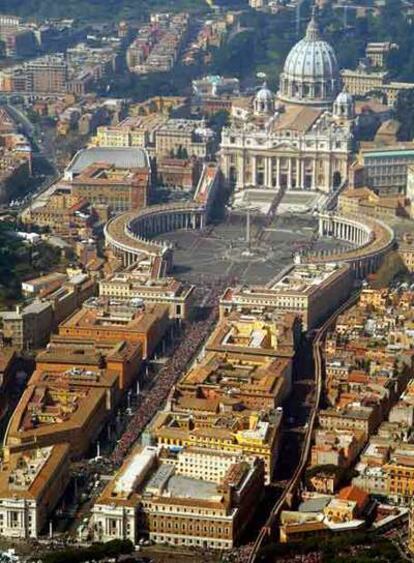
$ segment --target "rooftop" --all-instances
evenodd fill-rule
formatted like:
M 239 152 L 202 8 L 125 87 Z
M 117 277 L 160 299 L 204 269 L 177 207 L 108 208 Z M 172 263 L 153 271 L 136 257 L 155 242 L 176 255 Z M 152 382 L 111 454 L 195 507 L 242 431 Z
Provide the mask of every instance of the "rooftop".
M 80 174 L 90 166 L 97 163 L 105 163 L 117 168 L 124 169 L 150 168 L 148 156 L 145 150 L 137 147 L 119 148 L 97 147 L 90 147 L 92 148 L 82 149 L 76 153 L 71 162 L 66 169 L 65 177 L 69 178 Z
M 9 458 L 9 461 L 4 463 L 0 472 L 0 497 L 3 499 L 10 497 L 16 499 L 21 498 L 28 499 L 38 499 L 44 494 L 48 486 L 50 476 L 54 474 L 59 466 L 67 460 L 69 449 L 69 445 L 65 443 L 61 443 L 56 445 L 42 448 L 27 449 L 21 453 L 12 453 Z
M 236 288 L 228 288 L 223 295 L 222 300 L 227 301 L 236 301 L 239 299 L 249 302 L 249 298 L 271 298 L 278 295 L 299 295 L 305 297 L 311 295 L 321 287 L 347 271 L 349 266 L 337 263 L 327 262 L 323 264 L 313 264 L 291 265 L 286 268 L 265 286 L 240 286 Z
M 165 496 L 175 498 L 186 498 L 191 499 L 220 501 L 222 495 L 217 492 L 217 485 L 216 483 L 174 474 L 174 468 L 168 464 L 161 464 L 145 486 L 143 490 L 144 497 L 148 495 Z
M 99 298 L 91 298 L 84 303 L 83 307 L 60 325 L 60 331 L 65 329 L 72 328 L 84 329 L 95 328 L 107 330 L 122 330 L 148 332 L 151 326 L 167 312 L 166 306 L 156 304 L 152 304 L 142 307 L 142 303 L 126 303 L 122 300 Z

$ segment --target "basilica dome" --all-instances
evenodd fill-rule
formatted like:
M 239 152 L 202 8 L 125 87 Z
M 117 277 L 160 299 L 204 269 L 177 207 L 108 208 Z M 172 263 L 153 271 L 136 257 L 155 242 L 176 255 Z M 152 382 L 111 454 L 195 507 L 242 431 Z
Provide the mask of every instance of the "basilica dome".
M 335 99 L 340 87 L 340 78 L 336 55 L 330 44 L 323 40 L 314 13 L 307 27 L 306 36 L 292 48 L 285 62 L 284 69 L 280 79 L 280 86 L 278 97 L 283 101 L 321 107 L 329 107 Z

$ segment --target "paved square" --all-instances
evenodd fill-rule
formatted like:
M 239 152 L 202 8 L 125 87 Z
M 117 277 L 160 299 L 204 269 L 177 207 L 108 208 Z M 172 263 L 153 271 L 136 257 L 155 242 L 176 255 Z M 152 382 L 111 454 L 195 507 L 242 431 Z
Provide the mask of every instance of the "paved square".
M 157 239 L 171 241 L 174 245 L 174 276 L 195 283 L 201 283 L 205 278 L 228 276 L 235 278 L 241 283 L 258 284 L 266 283 L 292 261 L 295 253 L 299 251 L 346 248 L 345 244 L 330 240 L 317 241 L 317 218 L 310 214 L 294 215 L 286 214 L 276 217 L 270 226 L 266 227 L 263 216 L 251 217 L 251 244 L 250 253 L 246 253 L 246 219 L 244 215 L 235 213 L 224 222 L 216 225 L 209 225 L 205 232 L 189 231 L 177 231 L 160 235 Z

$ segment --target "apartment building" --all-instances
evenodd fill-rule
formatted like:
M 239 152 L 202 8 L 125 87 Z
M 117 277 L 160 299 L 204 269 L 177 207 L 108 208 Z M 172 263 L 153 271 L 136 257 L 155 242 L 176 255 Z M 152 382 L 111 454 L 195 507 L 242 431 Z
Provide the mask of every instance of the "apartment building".
M 148 203 L 151 180 L 151 171 L 148 156 L 144 149 L 132 148 L 103 148 L 94 147 L 80 150 L 74 157 L 65 171 L 64 179 L 70 185 L 73 196 L 83 199 L 95 206 L 100 205 L 108 206 L 112 212 L 117 213 L 145 207 Z
M 413 83 L 391 81 L 388 72 L 384 70 L 378 70 L 370 68 L 364 68 L 360 66 L 354 70 L 348 69 L 341 70 L 341 76 L 344 86 L 349 94 L 356 96 L 364 96 L 372 92 L 382 92 L 386 98 L 386 102 L 388 106 L 394 106 L 398 98 L 399 93 L 404 91 L 413 87 Z
M 36 349 L 47 343 L 53 326 L 53 310 L 52 306 L 49 302 L 35 301 L 30 304 L 23 307 L 18 305 L 14 311 L 5 311 L 0 314 L 3 324 L 3 338 L 16 348 L 21 350 Z
M 142 366 L 142 347 L 139 343 L 135 344 L 126 341 L 104 342 L 100 340 L 81 340 L 53 335 L 47 348 L 36 356 L 36 368 L 41 372 L 69 373 L 72 368 L 79 370 L 79 379 L 89 371 L 95 372 L 104 369 L 116 375 L 118 388 L 121 394 L 137 380 L 139 372 Z M 77 373 L 72 373 L 74 378 Z
M 169 401 L 165 411 L 158 414 L 146 430 L 143 437 L 143 443 L 151 445 L 182 448 L 190 446 L 206 450 L 219 450 L 225 453 L 240 453 L 245 461 L 253 462 L 257 457 L 264 461 L 265 480 L 268 484 L 272 480 L 279 451 L 281 433 L 282 409 L 258 413 L 254 411 L 239 412 L 236 403 L 229 399 L 223 407 L 225 409 L 222 413 L 218 412 L 217 402 L 209 400 L 196 398 L 183 400 L 175 406 L 174 400 Z
M 3 537 L 14 539 L 24 539 L 37 538 L 44 529 L 70 479 L 69 470 L 69 445 L 64 443 L 45 447 L 35 447 L 14 453 L 6 460 L 2 464 L 0 471 L 0 532 Z
M 162 340 L 169 326 L 169 307 L 165 305 L 153 304 L 142 307 L 133 302 L 128 302 L 106 298 L 92 298 L 84 303 L 81 309 L 76 312 L 59 326 L 59 335 L 85 340 L 99 340 L 104 342 L 125 341 L 142 345 L 144 359 L 150 358 Z
M 378 195 L 372 190 L 368 188 L 357 188 L 355 189 L 349 189 L 341 193 L 338 198 L 338 209 L 345 214 L 361 216 L 368 215 L 384 221 L 391 220 L 400 217 L 410 218 L 411 214 L 411 201 L 406 197 L 402 195 L 389 196 L 383 195 Z
M 0 76 L 0 90 L 5 91 L 30 93 L 49 94 L 65 93 L 67 88 L 68 74 L 68 65 L 63 55 L 56 54 L 54 55 L 46 55 L 26 62 L 19 66 L 6 68 L 1 71 Z
M 92 443 L 98 436 L 119 398 L 117 375 L 102 369 L 97 370 L 72 367 L 63 372 L 49 371 L 35 371 L 10 420 L 4 440 L 4 456 L 6 460 L 13 454 L 31 447 L 47 447 L 65 442 L 69 444 L 71 457 L 78 458 L 85 454 Z
M 99 281 L 99 296 L 126 301 L 137 300 L 141 300 L 145 303 L 163 304 L 169 306 L 169 318 L 172 320 L 185 320 L 190 318 L 193 312 L 194 298 L 194 286 L 171 278 L 165 278 L 153 279 L 143 274 L 138 269 L 133 269 L 115 273 Z
M 409 182 L 409 170 L 414 164 L 414 143 L 404 142 L 381 147 L 375 147 L 370 144 L 362 147 L 358 156 L 358 162 L 361 166 L 361 169 L 356 180 L 355 187 L 367 186 L 375 190 L 378 195 L 388 195 L 403 194 L 411 197 L 411 192 L 408 186 Z
M 241 312 L 245 310 L 253 310 L 257 313 L 267 311 L 291 312 L 299 315 L 302 320 L 304 330 L 312 329 L 326 317 L 345 300 L 351 289 L 352 285 L 351 271 L 348 265 L 341 265 L 333 263 L 329 263 L 322 265 L 314 264 L 297 264 L 289 266 L 265 286 L 241 286 L 234 288 L 227 288 L 220 300 L 220 318 L 224 317 L 234 310 Z
M 21 217 L 24 224 L 33 225 L 43 228 L 49 227 L 54 234 L 64 236 L 72 235 L 76 233 L 80 230 L 89 228 L 94 224 L 97 219 L 97 215 L 95 211 L 87 200 L 72 193 L 70 188 L 57 188 L 44 205 L 34 207 L 30 207 L 22 213 Z

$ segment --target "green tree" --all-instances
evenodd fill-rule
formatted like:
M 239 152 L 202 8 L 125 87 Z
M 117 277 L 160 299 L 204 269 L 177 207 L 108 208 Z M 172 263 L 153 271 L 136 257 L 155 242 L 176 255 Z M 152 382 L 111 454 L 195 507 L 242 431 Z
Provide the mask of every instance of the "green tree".
M 401 127 L 399 131 L 399 140 L 407 141 L 407 140 L 411 141 L 414 136 L 414 88 L 400 92 L 396 102 L 395 113 L 396 119 L 401 122 Z

